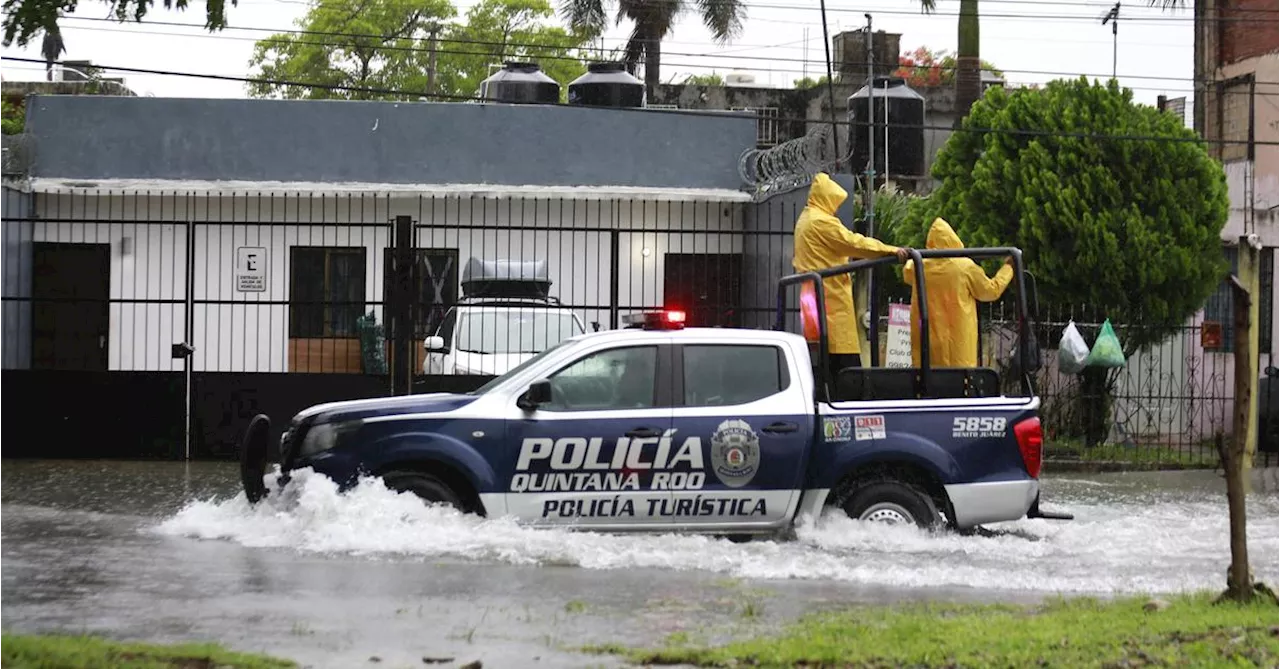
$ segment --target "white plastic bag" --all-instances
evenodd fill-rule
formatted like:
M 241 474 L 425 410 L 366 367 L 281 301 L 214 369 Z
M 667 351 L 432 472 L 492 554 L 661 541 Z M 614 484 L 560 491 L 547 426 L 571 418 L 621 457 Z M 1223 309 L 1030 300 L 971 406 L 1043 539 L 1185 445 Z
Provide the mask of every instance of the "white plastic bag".
M 1060 373 L 1074 374 L 1083 370 L 1089 354 L 1089 348 L 1075 326 L 1074 321 L 1070 321 L 1063 331 L 1058 350 L 1058 365 Z

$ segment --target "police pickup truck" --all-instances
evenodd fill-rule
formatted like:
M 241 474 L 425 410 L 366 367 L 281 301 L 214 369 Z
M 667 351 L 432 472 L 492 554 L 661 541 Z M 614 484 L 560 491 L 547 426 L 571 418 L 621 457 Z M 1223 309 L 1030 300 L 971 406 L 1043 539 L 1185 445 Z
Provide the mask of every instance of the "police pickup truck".
M 1029 516 L 1055 517 L 1039 510 L 1042 438 L 1031 374 L 1034 344 L 1018 346 L 1018 393 L 1002 394 L 1000 376 L 992 369 L 929 369 L 927 344 L 919 368 L 848 368 L 827 379 L 827 330 L 821 322 L 816 365 L 805 338 L 785 331 L 787 292 L 798 283 L 812 284 L 822 313 L 823 277 L 892 261 L 887 257 L 781 279 L 776 330 L 685 328 L 681 311 L 640 314 L 624 329 L 577 335 L 559 342 L 474 391 L 368 399 L 318 405 L 297 413 L 281 437 L 281 485 L 293 470 L 311 468 L 350 488 L 362 476 L 380 476 L 389 488 L 487 517 L 509 516 L 531 525 L 607 531 L 700 532 L 741 540 L 760 535 L 787 536 L 799 519 L 835 505 L 854 519 L 962 529 Z M 241 479 L 251 504 L 265 497 L 269 419 L 261 414 L 253 418 L 241 444 Z M 923 258 L 1011 254 L 1016 261 L 1021 341 L 1029 340 L 1022 258 L 1015 248 L 910 251 L 918 268 Z M 927 308 L 920 309 L 922 331 L 927 331 Z M 918 295 L 926 296 L 923 280 L 917 278 Z

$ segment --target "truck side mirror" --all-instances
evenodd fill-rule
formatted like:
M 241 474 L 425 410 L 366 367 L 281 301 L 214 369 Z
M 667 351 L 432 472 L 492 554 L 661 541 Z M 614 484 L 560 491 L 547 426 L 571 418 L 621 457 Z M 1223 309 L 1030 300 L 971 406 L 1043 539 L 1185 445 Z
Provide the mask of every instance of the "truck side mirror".
M 600 322 L 596 321 L 592 321 L 591 323 L 593 330 L 593 332 L 599 332 L 601 328 L 601 326 Z
M 442 352 L 446 350 L 444 338 L 440 336 L 428 336 L 425 340 L 424 344 L 427 351 L 434 352 Z
M 552 394 L 550 380 L 543 379 L 543 380 L 534 381 L 524 393 L 517 399 L 517 406 L 523 410 L 528 411 L 532 411 L 544 404 L 549 404 L 552 400 Z

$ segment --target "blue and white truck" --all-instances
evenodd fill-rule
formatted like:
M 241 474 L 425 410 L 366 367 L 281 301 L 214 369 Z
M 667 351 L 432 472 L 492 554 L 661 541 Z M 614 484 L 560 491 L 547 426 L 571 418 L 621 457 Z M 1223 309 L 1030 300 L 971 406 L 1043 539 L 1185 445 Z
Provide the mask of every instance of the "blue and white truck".
M 510 516 L 523 523 L 590 530 L 706 533 L 741 538 L 788 535 L 800 519 L 836 506 L 855 519 L 963 529 L 1026 517 L 1070 517 L 1040 512 L 1042 434 L 1032 374 L 1039 360 L 1028 318 L 1026 284 L 1018 250 L 1006 249 L 911 250 L 917 268 L 928 257 L 1014 257 L 1020 316 L 1016 379 L 1002 380 L 994 369 L 930 369 L 927 342 L 918 368 L 849 368 L 828 379 L 826 325 L 820 322 L 817 346 L 783 329 L 787 292 L 802 282 L 814 285 L 822 314 L 822 277 L 892 262 L 892 258 L 859 261 L 821 272 L 782 278 L 775 330 L 685 328 L 680 311 L 640 314 L 625 328 L 569 337 L 467 394 L 438 393 L 318 404 L 295 415 L 280 440 L 280 484 L 296 469 L 311 468 L 349 488 L 362 476 L 380 476 L 390 488 L 486 517 Z M 250 503 L 266 497 L 270 419 L 259 415 L 252 420 L 241 445 L 241 477 Z M 927 291 L 919 280 L 921 326 L 927 332 Z

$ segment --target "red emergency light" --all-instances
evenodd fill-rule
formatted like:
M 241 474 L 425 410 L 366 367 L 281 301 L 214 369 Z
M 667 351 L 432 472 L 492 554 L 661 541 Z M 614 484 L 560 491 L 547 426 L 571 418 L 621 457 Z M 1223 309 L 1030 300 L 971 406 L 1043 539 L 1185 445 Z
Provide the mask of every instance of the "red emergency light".
M 674 330 L 683 329 L 686 319 L 686 313 L 681 310 L 662 310 L 625 315 L 622 320 L 626 327 L 650 330 Z

